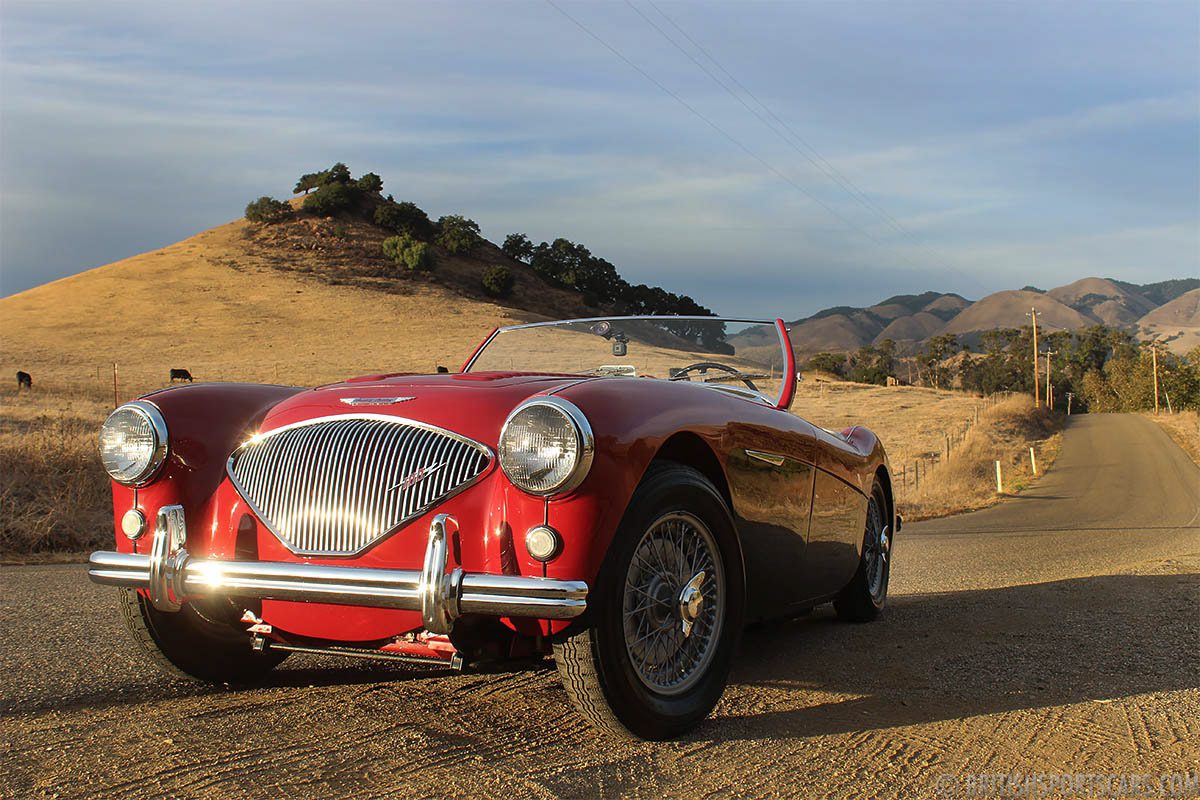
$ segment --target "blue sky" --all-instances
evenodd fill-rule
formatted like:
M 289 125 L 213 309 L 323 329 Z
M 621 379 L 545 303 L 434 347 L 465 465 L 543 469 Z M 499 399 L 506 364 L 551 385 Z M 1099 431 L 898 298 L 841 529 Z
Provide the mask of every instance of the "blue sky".
M 386 190 L 437 215 L 460 212 L 477 220 L 491 240 L 521 230 L 537 241 L 565 235 L 614 262 L 627 279 L 685 292 L 721 313 L 799 316 L 834 304 L 866 304 L 898 292 L 953 290 L 970 297 L 1027 284 L 1049 287 L 1092 274 L 1143 282 L 1200 274 L 1200 4 L 1193 2 L 891 2 L 705 3 L 640 0 L 628 2 L 328 3 L 51 3 L 5 0 L 0 9 L 0 293 L 6 294 L 172 242 L 236 217 L 258 195 L 288 196 L 297 175 L 340 161 L 384 176 Z

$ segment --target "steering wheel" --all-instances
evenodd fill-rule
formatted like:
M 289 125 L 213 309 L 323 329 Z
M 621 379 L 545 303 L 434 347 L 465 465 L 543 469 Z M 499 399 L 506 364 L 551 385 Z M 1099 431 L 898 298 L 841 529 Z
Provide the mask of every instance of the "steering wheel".
M 687 366 L 677 371 L 669 380 L 682 380 L 687 379 L 687 375 L 693 371 L 702 370 L 714 369 L 729 373 L 740 379 L 744 383 L 753 391 L 759 391 L 756 385 L 738 369 L 727 365 L 716 362 L 698 362 Z

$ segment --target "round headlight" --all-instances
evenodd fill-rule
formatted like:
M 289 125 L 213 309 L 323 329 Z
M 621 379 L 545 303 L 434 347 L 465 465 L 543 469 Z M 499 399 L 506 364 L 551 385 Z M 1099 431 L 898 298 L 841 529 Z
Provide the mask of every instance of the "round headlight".
M 539 495 L 550 495 L 569 491 L 580 484 L 590 468 L 594 449 L 593 434 L 586 418 L 579 409 L 567 401 L 557 397 L 540 397 L 523 403 L 507 418 L 499 440 L 499 458 L 502 469 L 510 481 L 523 491 Z
M 140 485 L 146 483 L 158 470 L 167 456 L 167 432 L 165 422 L 157 408 L 145 401 L 136 401 L 117 408 L 107 419 L 101 429 L 99 439 L 101 460 L 107 472 L 115 481 L 127 485 Z

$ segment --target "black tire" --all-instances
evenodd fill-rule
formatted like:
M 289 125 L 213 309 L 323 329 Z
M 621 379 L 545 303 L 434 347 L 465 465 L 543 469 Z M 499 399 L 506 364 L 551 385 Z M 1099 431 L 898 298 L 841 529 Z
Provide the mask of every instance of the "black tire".
M 582 716 L 600 730 L 621 738 L 664 739 L 680 735 L 706 718 L 723 694 L 743 626 L 745 591 L 741 551 L 729 510 L 717 489 L 697 470 L 671 462 L 653 462 L 632 498 L 591 591 L 588 612 L 565 637 L 554 643 L 554 656 L 565 690 Z M 700 587 L 714 599 L 724 593 L 724 603 L 704 598 L 703 629 L 699 618 L 693 631 L 698 637 L 692 647 L 705 654 L 680 686 L 661 691 L 651 686 L 635 666 L 627 642 L 625 617 L 627 577 L 649 573 L 641 567 L 631 573 L 634 556 L 652 530 L 661 530 L 665 520 L 675 523 L 675 516 L 700 521 L 711 537 L 704 539 L 698 528 L 679 527 L 679 538 L 695 544 L 694 554 L 713 556 L 714 583 L 703 582 Z M 683 610 L 674 605 L 675 618 L 665 617 L 675 598 L 673 585 L 664 589 L 663 600 L 646 604 L 663 615 L 663 625 L 675 635 L 673 625 L 683 623 Z M 676 653 L 688 650 L 685 644 Z
M 249 636 L 236 623 L 236 609 L 232 606 L 215 605 L 199 610 L 192 604 L 184 604 L 179 612 L 164 612 L 154 608 L 146 598 L 134 590 L 119 589 L 119 605 L 123 619 L 138 648 L 160 668 L 173 676 L 223 684 L 244 684 L 256 682 L 286 658 L 289 653 L 277 651 L 257 652 L 252 649 Z
M 868 622 L 876 619 L 885 605 L 890 576 L 892 532 L 888 520 L 888 504 L 886 495 L 880 481 L 875 479 L 869 500 L 862 552 L 858 568 L 852 580 L 835 599 L 833 604 L 838 615 L 842 620 L 852 622 Z M 882 567 L 880 571 L 879 562 L 874 559 L 881 559 Z

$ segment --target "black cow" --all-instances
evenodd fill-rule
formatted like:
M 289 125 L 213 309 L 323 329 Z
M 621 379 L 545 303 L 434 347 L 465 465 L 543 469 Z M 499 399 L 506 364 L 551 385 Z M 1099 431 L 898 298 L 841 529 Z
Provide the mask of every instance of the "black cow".
M 174 368 L 170 370 L 170 380 L 173 384 L 176 380 L 182 381 L 193 382 L 193 377 L 187 369 L 182 369 Z
M 18 392 L 23 388 L 32 389 L 32 379 L 29 373 L 22 371 L 18 371 L 16 374 L 18 385 Z

